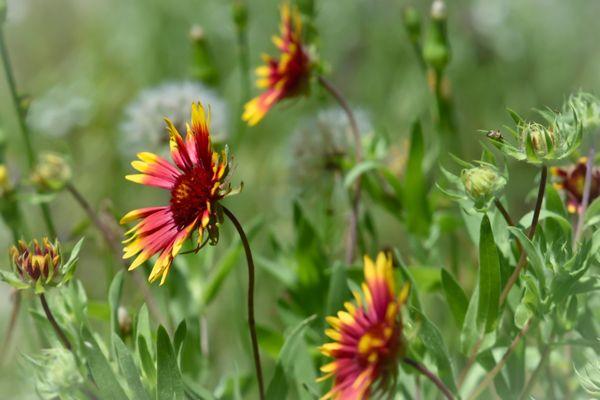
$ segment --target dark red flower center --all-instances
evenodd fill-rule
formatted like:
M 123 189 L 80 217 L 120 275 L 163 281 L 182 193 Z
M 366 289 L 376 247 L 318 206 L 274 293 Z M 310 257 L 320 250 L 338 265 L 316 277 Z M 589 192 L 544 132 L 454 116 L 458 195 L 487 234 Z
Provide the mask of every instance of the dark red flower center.
M 213 175 L 212 171 L 208 171 L 199 164 L 192 169 L 180 175 L 171 190 L 171 194 L 170 205 L 174 220 L 179 229 L 183 229 L 190 224 L 204 212 L 207 208 L 206 204 L 212 200 L 211 190 L 213 186 Z

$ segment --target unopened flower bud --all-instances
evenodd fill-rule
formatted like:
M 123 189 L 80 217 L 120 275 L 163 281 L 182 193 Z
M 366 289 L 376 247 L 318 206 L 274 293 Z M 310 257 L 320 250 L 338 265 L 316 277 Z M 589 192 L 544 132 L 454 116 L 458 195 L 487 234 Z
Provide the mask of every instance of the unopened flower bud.
M 443 70 L 447 65 L 450 59 L 450 48 L 447 35 L 446 18 L 446 8 L 445 3 L 441 0 L 435 0 L 432 5 L 431 14 L 432 18 L 423 50 L 423 56 L 426 63 L 438 72 Z
M 415 7 L 411 6 L 406 6 L 403 11 L 403 23 L 411 41 L 411 42 L 416 43 L 420 40 L 421 36 L 421 17 L 419 11 Z
M 119 306 L 117 314 L 119 329 L 121 336 L 126 337 L 131 333 L 132 329 L 132 320 L 130 315 L 125 307 Z
M 68 163 L 61 155 L 54 153 L 42 153 L 31 176 L 31 181 L 43 191 L 57 191 L 62 189 L 72 178 L 72 171 Z
M 245 30 L 247 25 L 248 17 L 248 12 L 247 5 L 245 0 L 234 0 L 232 8 L 232 13 L 234 22 L 238 30 Z
M 4 196 L 7 193 L 11 192 L 13 187 L 10 178 L 9 172 L 5 164 L 0 164 L 0 197 Z
M 193 25 L 190 31 L 190 40 L 192 41 L 193 53 L 192 75 L 199 80 L 209 85 L 215 85 L 218 81 L 218 73 L 214 65 L 213 58 L 207 43 L 204 30 L 200 25 Z
M 14 267 L 21 279 L 25 282 L 35 283 L 39 280 L 46 282 L 50 281 L 57 274 L 61 259 L 58 243 L 51 243 L 47 238 L 43 238 L 41 243 L 35 240 L 28 244 L 22 240 L 15 246 L 10 249 L 10 257 Z
M 529 122 L 520 128 L 521 142 L 526 154 L 530 154 L 535 157 L 544 158 L 551 154 L 556 144 L 556 140 L 554 132 L 552 129 L 548 129 L 539 123 Z
M 81 386 L 84 380 L 79 371 L 74 355 L 69 350 L 59 347 L 55 348 L 42 350 L 42 356 L 30 359 L 35 365 L 36 377 L 35 381 L 37 392 L 43 399 L 64 398 L 79 398 L 78 394 Z
M 461 179 L 468 195 L 475 201 L 486 200 L 502 189 L 506 183 L 506 178 L 499 173 L 495 168 L 489 165 L 482 165 L 473 168 L 465 169 L 461 172 Z

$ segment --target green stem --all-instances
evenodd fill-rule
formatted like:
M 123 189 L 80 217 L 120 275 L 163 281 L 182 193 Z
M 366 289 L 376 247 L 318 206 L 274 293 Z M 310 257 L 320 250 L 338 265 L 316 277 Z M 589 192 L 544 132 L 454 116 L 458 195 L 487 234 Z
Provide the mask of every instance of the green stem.
M 255 369 L 259 388 L 259 396 L 261 400 L 264 400 L 265 396 L 262 369 L 258 344 L 254 312 L 254 297 L 255 275 L 255 268 L 251 250 L 248 239 L 243 228 L 238 220 L 230 210 L 223 206 L 221 206 L 224 213 L 230 220 L 232 222 L 238 233 L 242 243 L 245 252 L 248 270 L 249 279 L 248 286 L 247 302 L 248 314 L 248 323 L 250 332 Z
M 72 347 L 70 342 L 62 330 L 54 317 L 46 300 L 44 293 L 41 293 L 39 296 L 43 309 L 48 320 L 65 348 L 72 351 Z
M 21 302 L 22 296 L 20 291 L 14 290 L 11 296 L 13 301 L 10 319 L 8 323 L 4 339 L 0 353 L 0 365 L 3 365 L 6 356 L 8 352 L 8 349 L 13 337 L 16 326 L 17 319 L 20 309 Z
M 30 132 L 25 121 L 25 114 L 20 104 L 13 72 L 6 44 L 4 33 L 4 26 L 0 26 L 0 55 L 2 59 L 2 64 L 7 80 L 13 105 L 17 115 L 17 120 L 25 145 L 25 151 L 30 170 L 34 169 L 36 159 L 32 144 Z M 45 203 L 41 203 L 40 208 L 48 230 L 51 237 L 56 237 L 56 230 L 50 212 L 48 205 Z
M 353 112 L 347 101 L 338 89 L 330 82 L 322 76 L 318 76 L 318 83 L 332 95 L 346 114 L 349 121 L 352 135 L 354 140 L 355 154 L 355 166 L 361 163 L 363 158 L 362 151 L 362 147 L 359 129 Z M 351 212 L 349 220 L 349 227 L 346 246 L 345 260 L 347 264 L 351 264 L 354 259 L 355 255 L 358 238 L 358 224 L 360 207 L 361 189 L 361 177 L 356 178 L 354 192 L 351 198 Z
M 540 181 L 536 203 L 533 216 L 532 222 L 527 235 L 530 240 L 534 237 L 538 222 L 544 197 L 547 178 L 548 169 L 546 165 L 543 165 L 541 171 Z M 499 301 L 500 305 L 502 305 L 506 299 L 512 287 L 518 279 L 522 270 L 526 266 L 527 255 L 525 251 L 522 250 L 518 263 L 510 277 L 501 294 Z

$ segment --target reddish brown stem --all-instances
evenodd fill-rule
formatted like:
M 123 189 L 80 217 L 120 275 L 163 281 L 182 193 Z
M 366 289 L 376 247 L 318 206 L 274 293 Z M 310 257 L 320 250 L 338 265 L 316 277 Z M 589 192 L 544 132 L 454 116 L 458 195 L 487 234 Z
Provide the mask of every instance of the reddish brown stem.
M 405 363 L 411 366 L 417 370 L 426 377 L 433 382 L 444 395 L 448 400 L 452 400 L 455 398 L 451 392 L 440 379 L 439 377 L 429 370 L 422 364 L 408 357 L 405 357 L 401 359 Z
M 44 293 L 41 293 L 39 296 L 43 309 L 48 320 L 53 328 L 59 339 L 67 350 L 73 350 L 70 342 L 62 330 L 54 317 L 46 300 Z

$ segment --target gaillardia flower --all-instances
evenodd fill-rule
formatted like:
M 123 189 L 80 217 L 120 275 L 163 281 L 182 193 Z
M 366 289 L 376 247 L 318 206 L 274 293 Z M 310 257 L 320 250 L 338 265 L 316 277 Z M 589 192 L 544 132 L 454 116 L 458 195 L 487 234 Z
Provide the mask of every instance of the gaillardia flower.
M 569 168 L 552 167 L 550 171 L 557 179 L 554 185 L 556 189 L 565 191 L 567 198 L 567 210 L 571 213 L 577 213 L 581 212 L 586 174 L 587 170 L 587 157 L 581 157 L 578 161 L 576 165 Z M 600 195 L 600 170 L 592 167 L 590 187 L 590 195 L 589 199 L 590 203 Z
M 261 95 L 251 100 L 246 104 L 242 118 L 251 126 L 256 125 L 274 104 L 283 99 L 295 96 L 303 92 L 307 87 L 310 75 L 311 61 L 308 53 L 302 42 L 302 27 L 300 13 L 295 9 L 291 9 L 288 4 L 283 4 L 281 11 L 281 37 L 274 36 L 273 41 L 281 53 L 280 59 L 276 59 L 266 55 L 262 55 L 266 65 L 257 68 L 256 72 L 258 76 L 257 86 L 262 89 L 266 89 Z
M 212 150 L 209 128 L 210 117 L 205 111 L 201 103 L 192 104 L 191 123 L 187 125 L 187 133 L 185 141 L 171 121 L 165 117 L 170 136 L 170 150 L 174 165 L 158 155 L 145 152 L 137 154 L 140 160 L 133 161 L 132 166 L 141 173 L 125 176 L 131 181 L 168 190 L 170 194 L 170 205 L 144 208 L 129 212 L 121 220 L 122 224 L 135 220 L 141 220 L 138 224 L 126 233 L 125 245 L 123 258 L 127 259 L 137 255 L 129 269 L 134 269 L 158 253 L 158 256 L 148 280 L 152 282 L 161 277 L 161 284 L 164 283 L 174 258 L 179 252 L 184 243 L 194 231 L 198 231 L 198 243 L 202 242 L 204 232 L 208 231 L 209 238 L 216 240 L 218 201 L 230 193 L 231 189 L 227 179 L 229 169 L 226 151 L 220 155 Z
M 336 317 L 328 317 L 327 320 L 333 329 L 326 329 L 325 334 L 335 341 L 321 346 L 321 352 L 334 360 L 320 368 L 325 375 L 318 379 L 323 380 L 333 377 L 334 381 L 332 389 L 321 399 L 352 400 L 366 399 L 378 392 L 384 392 L 390 388 L 390 384 L 396 377 L 398 359 L 404 351 L 404 344 L 402 338 L 402 323 L 400 317 L 401 308 L 408 296 L 409 286 L 405 284 L 396 296 L 392 265 L 392 259 L 381 252 L 374 263 L 369 257 L 364 257 L 364 269 L 365 281 L 362 285 L 362 294 L 353 291 L 356 303 L 345 302 L 346 311 L 339 311 Z

